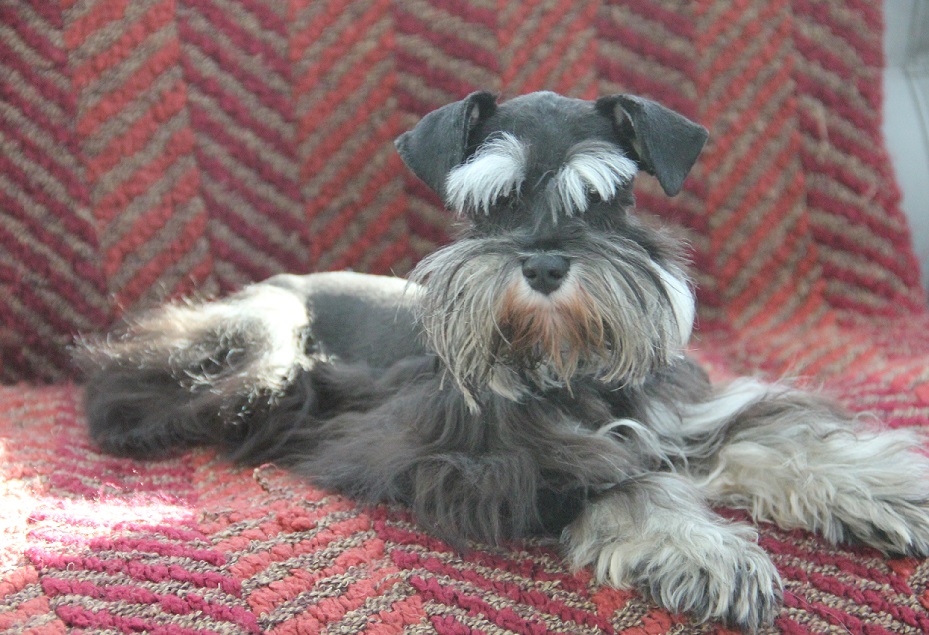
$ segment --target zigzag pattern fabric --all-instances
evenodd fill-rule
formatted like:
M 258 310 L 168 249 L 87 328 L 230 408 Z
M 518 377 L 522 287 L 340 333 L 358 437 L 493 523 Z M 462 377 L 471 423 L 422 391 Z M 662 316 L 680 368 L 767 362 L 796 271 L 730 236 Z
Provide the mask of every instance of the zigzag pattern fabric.
M 0 5 L 0 382 L 0 402 L 0 631 L 15 633 L 611 633 L 646 634 L 724 632 L 659 611 L 634 593 L 598 587 L 586 572 L 568 573 L 550 546 L 535 543 L 459 554 L 420 531 L 402 508 L 365 509 L 270 468 L 236 470 L 206 451 L 146 464 L 100 455 L 86 438 L 66 346 L 77 333 L 104 330 L 124 313 L 176 296 L 226 292 L 274 273 L 342 269 L 402 274 L 454 232 L 451 217 L 401 163 L 391 142 L 425 113 L 479 88 L 506 96 L 543 88 L 585 98 L 626 91 L 657 99 L 709 127 L 712 138 L 680 196 L 668 200 L 648 176 L 637 182 L 638 206 L 677 226 L 691 244 L 701 310 L 694 352 L 719 379 L 741 374 L 791 375 L 828 389 L 853 410 L 872 412 L 894 426 L 929 427 L 929 313 L 880 132 L 882 12 L 872 0 L 408 0 L 4 0 Z M 760 538 L 786 579 L 785 605 L 774 631 L 793 633 L 843 632 L 872 634 L 929 632 L 929 563 L 907 559 L 889 561 L 866 549 L 830 547 L 809 534 L 763 527 Z
M 834 310 L 848 321 L 861 316 L 911 314 L 924 306 L 905 225 L 879 134 L 880 13 L 863 0 L 840 8 L 818 1 L 728 2 L 562 2 L 357 1 L 319 2 L 127 0 L 48 3 L 12 0 L 3 5 L 3 96 L 0 112 L 3 158 L 2 292 L 1 379 L 60 379 L 69 375 L 65 346 L 75 332 L 101 329 L 123 313 L 171 296 L 228 291 L 274 273 L 348 268 L 401 274 L 448 235 L 449 216 L 404 169 L 391 141 L 424 113 L 480 87 L 509 95 L 544 88 L 582 97 L 627 90 L 658 99 L 711 127 L 711 142 L 684 195 L 669 203 L 647 181 L 640 185 L 642 207 L 679 222 L 691 232 L 705 318 L 737 328 L 817 323 Z

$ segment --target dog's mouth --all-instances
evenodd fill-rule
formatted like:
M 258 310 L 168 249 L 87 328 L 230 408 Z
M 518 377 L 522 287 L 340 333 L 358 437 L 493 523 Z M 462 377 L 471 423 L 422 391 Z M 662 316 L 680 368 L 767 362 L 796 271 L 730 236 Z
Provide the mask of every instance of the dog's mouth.
M 491 350 L 494 359 L 511 367 L 534 371 L 544 368 L 547 375 L 567 384 L 584 366 L 601 365 L 614 344 L 605 320 L 598 310 L 595 302 L 583 288 L 569 279 L 557 293 L 545 295 L 525 289 L 518 282 L 505 290 L 496 309 L 497 332 Z

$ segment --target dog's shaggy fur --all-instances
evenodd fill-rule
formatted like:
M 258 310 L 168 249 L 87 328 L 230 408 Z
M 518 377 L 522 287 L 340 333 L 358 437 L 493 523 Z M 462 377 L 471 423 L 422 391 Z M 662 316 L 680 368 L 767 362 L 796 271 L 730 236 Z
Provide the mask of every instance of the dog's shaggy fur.
M 488 93 L 476 93 L 428 115 L 397 142 L 405 163 L 453 208 L 465 225 L 461 238 L 422 260 L 408 282 L 347 272 L 275 277 L 213 302 L 173 304 L 134 318 L 108 337 L 83 341 L 80 356 L 88 372 L 87 409 L 91 435 L 106 451 L 149 459 L 200 444 L 220 445 L 234 460 L 250 463 L 277 462 L 323 486 L 367 502 L 398 501 L 410 506 L 423 527 L 455 544 L 496 543 L 538 534 L 560 535 L 566 559 L 575 567 L 590 565 L 603 582 L 637 588 L 668 609 L 751 629 L 772 622 L 779 607 L 781 586 L 775 566 L 756 543 L 753 528 L 724 520 L 710 509 L 717 504 L 748 509 L 756 519 L 819 531 L 831 541 L 860 541 L 892 554 L 929 554 L 929 465 L 913 432 L 868 429 L 822 398 L 782 386 L 743 380 L 717 387 L 685 353 L 694 318 L 694 298 L 684 271 L 682 245 L 633 214 L 632 180 L 639 168 L 653 174 L 669 195 L 676 194 L 706 139 L 706 130 L 653 102 L 624 94 L 589 102 L 539 92 L 499 104 Z

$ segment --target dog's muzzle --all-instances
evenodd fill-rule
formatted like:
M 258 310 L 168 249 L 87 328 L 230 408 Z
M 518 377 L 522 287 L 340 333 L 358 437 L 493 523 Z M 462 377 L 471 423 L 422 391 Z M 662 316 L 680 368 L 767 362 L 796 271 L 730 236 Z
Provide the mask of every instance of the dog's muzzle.
M 637 243 L 612 237 L 587 234 L 583 241 L 558 252 L 525 252 L 518 242 L 505 237 L 465 239 L 444 247 L 421 261 L 410 277 L 423 286 L 421 322 L 430 348 L 441 358 L 447 371 L 465 394 L 475 397 L 485 389 L 516 400 L 527 391 L 560 386 L 569 387 L 573 379 L 584 375 L 615 385 L 634 384 L 679 356 L 693 325 L 693 297 L 683 273 L 671 265 L 659 265 Z

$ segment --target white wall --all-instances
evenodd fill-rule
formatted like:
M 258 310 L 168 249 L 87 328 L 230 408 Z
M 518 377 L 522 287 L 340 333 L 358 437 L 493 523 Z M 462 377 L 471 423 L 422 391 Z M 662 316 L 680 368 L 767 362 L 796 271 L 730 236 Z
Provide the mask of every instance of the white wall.
M 885 0 L 885 33 L 884 44 L 887 66 L 884 76 L 884 133 L 892 158 L 894 170 L 903 193 L 902 205 L 911 225 L 915 250 L 920 260 L 923 286 L 929 289 L 929 0 Z

